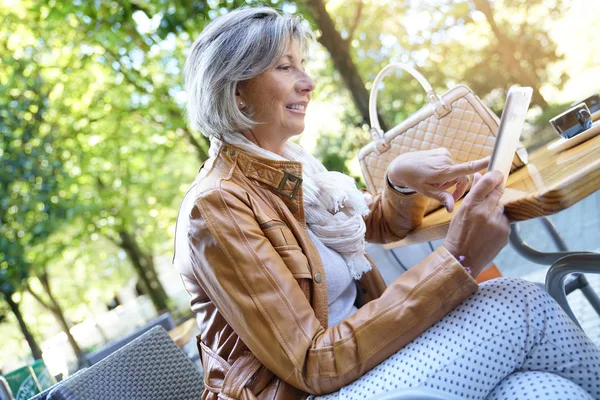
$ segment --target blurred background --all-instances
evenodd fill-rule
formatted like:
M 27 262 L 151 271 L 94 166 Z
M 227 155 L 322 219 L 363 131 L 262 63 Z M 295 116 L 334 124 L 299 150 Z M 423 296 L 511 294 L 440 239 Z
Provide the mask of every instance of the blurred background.
M 179 202 L 207 155 L 208 143 L 200 133 L 189 129 L 184 118 L 183 63 L 193 41 L 211 19 L 252 1 L 128 0 L 1 0 L 0 11 L 0 368 L 5 373 L 42 357 L 52 375 L 73 373 L 88 354 L 168 310 L 178 322 L 190 317 L 188 297 L 171 262 L 174 226 Z M 285 2 L 274 0 L 267 4 L 288 13 L 301 13 L 317 34 L 317 42 L 311 47 L 307 68 L 317 85 L 307 116 L 307 129 L 297 140 L 332 169 L 352 174 L 362 185 L 356 154 L 369 141 L 367 103 L 372 81 L 381 68 L 391 61 L 413 64 L 426 76 L 439 94 L 460 83 L 468 85 L 499 115 L 509 86 L 517 84 L 534 87 L 534 96 L 523 141 L 530 151 L 556 138 L 547 121 L 576 101 L 600 89 L 600 43 L 597 26 L 600 4 L 597 0 L 307 0 Z M 424 94 L 417 82 L 406 74 L 395 74 L 386 79 L 379 100 L 385 126 L 393 126 L 424 105 Z

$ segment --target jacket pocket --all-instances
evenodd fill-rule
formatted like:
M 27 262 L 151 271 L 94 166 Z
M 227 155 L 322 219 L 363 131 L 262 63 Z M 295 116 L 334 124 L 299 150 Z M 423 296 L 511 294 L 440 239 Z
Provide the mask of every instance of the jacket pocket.
M 292 274 L 297 279 L 301 279 L 303 278 L 308 279 L 313 278 L 309 267 L 307 258 L 303 253 L 300 247 L 296 245 L 289 245 L 287 246 L 282 246 L 275 248 Z
M 298 246 L 298 243 L 294 235 L 287 225 L 284 222 L 275 220 L 270 220 L 260 225 L 265 235 L 275 248 L 292 245 Z
M 303 252 L 292 232 L 284 222 L 275 220 L 270 220 L 261 224 L 262 230 L 293 276 L 297 281 L 306 298 L 310 300 L 311 294 L 311 288 L 312 272 L 307 258 Z

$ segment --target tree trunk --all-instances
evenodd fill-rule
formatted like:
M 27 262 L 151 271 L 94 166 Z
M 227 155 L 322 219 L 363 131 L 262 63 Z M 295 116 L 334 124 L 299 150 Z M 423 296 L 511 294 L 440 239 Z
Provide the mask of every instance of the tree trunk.
M 532 99 L 534 103 L 546 109 L 549 105 L 539 90 L 539 81 L 534 71 L 523 67 L 520 62 L 515 56 L 516 51 L 516 47 L 513 41 L 505 35 L 496 23 L 492 7 L 488 0 L 474 0 L 475 8 L 484 14 L 489 25 L 498 43 L 498 49 L 502 58 L 503 62 L 517 83 L 527 86 L 531 86 L 534 90 Z
M 158 278 L 152 256 L 144 253 L 140 248 L 133 235 L 124 230 L 120 230 L 119 235 L 121 239 L 120 247 L 125 251 L 139 276 L 144 290 L 148 295 L 159 313 L 168 311 L 167 301 L 168 297 L 164 288 Z
M 3 295 L 11 310 L 17 319 L 21 330 L 29 346 L 34 360 L 38 360 L 42 358 L 42 352 L 36 341 L 28 328 L 20 311 L 19 305 L 12 300 L 11 294 L 2 291 L 2 295 Z
M 187 139 L 190 144 L 196 151 L 198 155 L 200 162 L 204 162 L 205 160 L 209 158 L 207 152 L 191 131 L 186 126 L 184 121 L 181 127 L 177 128 L 177 132 L 182 134 Z M 181 113 L 177 110 L 170 110 L 169 112 L 170 116 L 176 119 L 181 118 Z M 209 146 L 208 139 L 201 135 L 200 140 Z
M 209 158 L 207 153 L 204 149 L 196 139 L 190 130 L 186 128 L 180 128 L 185 137 L 187 138 L 189 142 L 196 151 L 198 155 L 200 162 L 203 162 Z
M 346 86 L 350 92 L 356 106 L 364 121 L 369 124 L 369 112 L 368 108 L 369 100 L 369 93 L 350 55 L 350 51 L 349 42 L 343 39 L 340 34 L 336 29 L 333 21 L 327 11 L 325 5 L 322 0 L 307 0 L 309 11 L 313 17 L 322 33 L 318 40 L 328 51 L 332 58 L 334 66 L 341 75 Z M 380 125 L 384 132 L 388 130 L 383 118 L 379 115 Z
M 61 328 L 66 335 L 69 343 L 80 364 L 84 362 L 84 355 L 75 339 L 70 331 L 70 325 L 67 321 L 60 305 L 53 294 L 51 288 L 47 272 L 45 270 L 39 278 L 51 304 L 43 302 L 40 297 L 36 295 L 30 289 L 30 293 L 44 306 L 52 313 L 61 327 Z

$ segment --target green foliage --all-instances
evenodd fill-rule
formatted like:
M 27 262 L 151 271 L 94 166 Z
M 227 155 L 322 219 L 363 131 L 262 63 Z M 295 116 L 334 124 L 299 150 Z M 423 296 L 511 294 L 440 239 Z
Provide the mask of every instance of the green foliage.
M 186 145 L 188 132 L 181 110 L 182 101 L 172 101 L 181 96 L 180 67 L 184 44 L 178 40 L 155 42 L 140 35 L 133 20 L 124 31 L 116 29 L 119 25 L 109 9 L 117 3 L 97 3 L 106 19 L 93 20 L 81 12 L 76 3 L 36 2 L 31 1 L 9 8 L 1 5 L 0 49 L 2 60 L 0 71 L 0 127 L 2 134 L 1 238 L 0 285 L 11 293 L 18 290 L 26 278 L 36 272 L 34 268 L 55 266 L 56 283 L 61 286 L 61 301 L 76 314 L 74 320 L 83 319 L 82 300 L 95 304 L 101 303 L 114 294 L 132 275 L 127 273 L 125 254 L 114 248 L 121 230 L 132 233 L 146 254 L 163 253 L 170 245 L 171 228 L 181 194 L 199 167 L 200 161 Z M 113 243 L 109 245 L 102 237 L 108 237 Z M 68 219 L 69 227 L 62 226 Z
M 63 7 L 55 7 L 55 1 L 44 1 L 31 4 L 30 12 L 41 16 L 40 29 L 36 34 L 52 51 L 44 60 L 46 64 L 59 65 L 65 73 L 52 77 L 60 91 L 50 104 L 52 121 L 60 133 L 62 150 L 69 158 L 64 168 L 74 177 L 73 186 L 79 196 L 79 217 L 83 220 L 81 237 L 98 233 L 119 242 L 119 230 L 132 232 L 145 248 L 152 248 L 165 240 L 165 232 L 176 209 L 177 197 L 173 196 L 199 166 L 184 144 L 186 127 L 179 99 L 182 93 L 180 76 L 184 43 L 173 37 L 163 41 L 153 32 L 141 34 L 134 15 L 143 11 L 133 3 L 97 2 L 64 2 Z M 177 4 L 156 4 L 170 9 Z
M 24 54 L 20 58 L 10 57 L 3 57 L 0 79 L 0 168 L 3 172 L 0 177 L 0 290 L 6 294 L 14 293 L 31 272 L 34 255 L 30 250 L 32 246 L 45 240 L 67 217 L 74 197 L 62 188 L 69 178 L 63 172 L 63 161 L 56 140 L 56 133 L 46 119 L 49 87 L 39 75 L 39 71 L 28 56 L 33 54 L 32 48 L 25 48 Z M 0 38 L 0 47 L 6 55 L 9 44 L 5 36 Z
M 433 67 L 445 76 L 444 82 L 461 82 L 467 84 L 480 96 L 487 96 L 493 109 L 498 113 L 502 110 L 504 97 L 509 87 L 515 84 L 530 85 L 537 91 L 544 85 L 550 84 L 558 88 L 562 87 L 568 78 L 566 74 L 559 76 L 557 80 L 551 81 L 549 73 L 550 66 L 563 59 L 550 35 L 550 23 L 568 9 L 570 0 L 549 1 L 545 0 L 506 0 L 499 2 L 491 2 L 487 0 L 460 0 L 449 2 L 431 0 L 418 8 L 427 10 L 430 16 L 429 23 L 417 33 L 425 39 L 418 45 L 428 53 L 428 59 L 438 61 Z M 534 97 L 534 101 L 539 105 L 546 106 L 540 100 Z

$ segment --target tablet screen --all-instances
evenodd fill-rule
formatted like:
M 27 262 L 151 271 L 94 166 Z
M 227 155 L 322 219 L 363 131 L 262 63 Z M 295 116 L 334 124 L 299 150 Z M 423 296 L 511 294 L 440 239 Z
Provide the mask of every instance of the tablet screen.
M 489 166 L 487 171 L 497 170 L 503 173 L 505 185 L 511 168 L 512 163 L 525 122 L 527 112 L 532 95 L 532 88 L 528 87 L 510 87 L 496 137 L 496 139 Z

